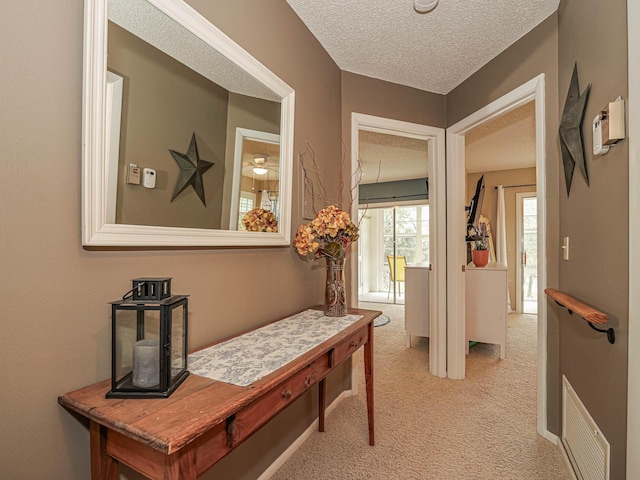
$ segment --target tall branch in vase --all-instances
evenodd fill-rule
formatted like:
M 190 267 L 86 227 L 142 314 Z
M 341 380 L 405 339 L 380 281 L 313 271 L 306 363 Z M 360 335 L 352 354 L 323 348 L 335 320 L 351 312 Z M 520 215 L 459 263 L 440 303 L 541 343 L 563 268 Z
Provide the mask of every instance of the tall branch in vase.
M 359 155 L 356 156 L 357 165 L 355 170 L 350 174 L 349 203 L 347 208 L 343 208 L 343 192 L 345 191 L 344 176 L 346 161 L 346 146 L 342 143 L 342 154 L 339 172 L 339 187 L 336 202 L 331 202 L 327 190 L 321 176 L 319 167 L 316 158 L 315 152 L 308 142 L 305 142 L 305 149 L 299 152 L 298 157 L 303 174 L 303 178 L 304 198 L 310 199 L 310 206 L 314 217 L 319 211 L 316 203 L 319 199 L 322 208 L 328 205 L 335 205 L 346 211 L 351 211 L 357 199 L 358 189 L 361 183 L 363 175 L 363 162 Z M 359 199 L 359 204 L 365 208 L 357 222 L 358 227 L 360 225 L 362 218 L 368 209 L 369 205 L 368 199 Z M 381 161 L 378 161 L 376 180 L 372 183 L 377 184 L 379 180 L 381 172 Z

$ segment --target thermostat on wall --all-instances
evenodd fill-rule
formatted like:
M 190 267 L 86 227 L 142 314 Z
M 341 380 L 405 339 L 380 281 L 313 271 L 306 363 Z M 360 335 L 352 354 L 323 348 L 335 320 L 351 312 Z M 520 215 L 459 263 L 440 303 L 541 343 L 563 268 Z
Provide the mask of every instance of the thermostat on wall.
M 140 183 L 140 169 L 137 164 L 135 164 L 131 163 L 127 172 L 127 183 L 130 184 L 135 185 L 139 185 Z
M 143 171 L 143 186 L 146 188 L 155 188 L 156 180 L 156 172 L 154 169 L 148 168 L 144 168 Z
M 605 154 L 609 151 L 610 146 L 625 138 L 625 117 L 624 100 L 619 96 L 616 101 L 608 103 L 602 111 L 597 114 L 593 121 L 593 151 L 594 155 Z

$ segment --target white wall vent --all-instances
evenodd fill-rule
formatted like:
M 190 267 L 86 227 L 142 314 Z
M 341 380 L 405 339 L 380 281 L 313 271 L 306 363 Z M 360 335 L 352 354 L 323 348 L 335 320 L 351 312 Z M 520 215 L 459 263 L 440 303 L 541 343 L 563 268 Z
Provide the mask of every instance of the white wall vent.
M 610 480 L 610 445 L 563 374 L 563 415 L 561 440 L 578 479 L 585 480 Z

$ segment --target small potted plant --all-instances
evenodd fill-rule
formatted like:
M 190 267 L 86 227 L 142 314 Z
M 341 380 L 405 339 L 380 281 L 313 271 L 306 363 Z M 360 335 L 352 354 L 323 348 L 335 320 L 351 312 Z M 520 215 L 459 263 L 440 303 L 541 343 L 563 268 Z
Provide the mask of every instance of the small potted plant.
M 486 224 L 482 223 L 478 223 L 477 226 L 469 228 L 469 233 L 472 240 L 471 244 L 472 248 L 472 260 L 475 266 L 479 268 L 487 267 L 486 266 L 489 260 L 489 242 Z

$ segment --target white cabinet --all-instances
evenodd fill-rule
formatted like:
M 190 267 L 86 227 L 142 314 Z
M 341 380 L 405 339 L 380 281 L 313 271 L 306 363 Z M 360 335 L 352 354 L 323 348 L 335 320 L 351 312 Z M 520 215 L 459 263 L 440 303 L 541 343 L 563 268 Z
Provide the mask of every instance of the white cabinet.
M 472 264 L 466 267 L 465 279 L 466 301 L 465 315 L 466 319 L 466 331 L 467 347 L 470 341 L 500 345 L 500 358 L 504 360 L 505 354 L 508 308 L 507 292 L 508 288 L 508 274 L 507 269 L 503 264 L 491 263 L 484 268 L 475 268 Z M 408 282 L 407 280 L 407 302 L 408 300 Z
M 429 265 L 406 265 L 405 270 L 405 318 L 406 346 L 410 348 L 411 336 L 429 337 Z

